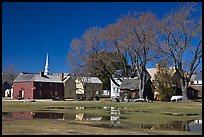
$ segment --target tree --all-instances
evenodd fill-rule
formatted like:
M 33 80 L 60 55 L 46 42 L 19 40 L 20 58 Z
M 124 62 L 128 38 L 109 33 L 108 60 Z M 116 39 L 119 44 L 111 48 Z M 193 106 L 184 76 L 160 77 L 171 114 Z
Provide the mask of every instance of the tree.
M 112 75 L 117 68 L 119 68 L 120 64 L 120 57 L 119 59 L 115 52 L 111 51 L 109 47 L 108 46 L 104 44 L 104 40 L 102 36 L 102 29 L 98 27 L 93 27 L 88 29 L 82 37 L 83 38 L 77 39 L 73 39 L 71 44 L 71 48 L 68 53 L 68 61 L 72 67 L 73 70 L 79 74 L 97 76 L 109 78 L 111 77 L 113 81 Z
M 127 53 L 126 60 L 129 60 L 129 63 L 131 67 L 131 74 L 138 77 L 140 82 L 139 85 L 139 96 L 142 100 L 144 98 L 143 96 L 144 92 L 145 84 L 147 80 L 147 74 L 146 67 L 147 63 L 148 63 L 158 57 L 155 50 L 154 45 L 156 45 L 157 41 L 157 32 L 156 34 L 157 27 L 158 22 L 156 16 L 152 13 L 149 12 L 145 13 L 137 13 L 136 11 L 134 15 L 129 14 L 120 19 L 118 23 L 122 24 L 124 30 L 123 35 L 123 39 L 122 43 L 125 55 Z
M 18 72 L 15 65 L 9 64 L 7 64 L 4 71 L 3 70 L 2 81 L 7 81 L 9 85 L 13 85 L 12 84 L 18 74 Z
M 94 27 L 87 30 L 81 39 L 74 39 L 71 44 L 71 49 L 68 54 L 69 58 L 69 62 L 75 63 L 76 68 L 82 68 L 80 72 L 89 72 L 97 74 L 101 74 L 105 75 L 111 79 L 115 84 L 119 86 L 119 85 L 112 76 L 116 69 L 121 69 L 124 73 L 124 77 L 138 77 L 140 81 L 139 92 L 140 98 L 143 98 L 143 93 L 147 75 L 146 64 L 151 61 L 156 57 L 154 53 L 155 49 L 153 45 L 156 45 L 157 41 L 156 40 L 157 36 L 156 31 L 158 22 L 155 15 L 151 13 L 139 13 L 134 12 L 137 14 L 131 15 L 130 13 L 125 16 L 121 18 L 115 23 L 107 25 L 106 27 L 102 29 L 97 27 Z
M 202 21 L 201 14 L 199 19 L 194 16 L 196 11 L 195 9 L 196 5 L 196 3 L 187 3 L 189 4 L 182 5 L 176 10 L 174 11 L 169 15 L 162 19 L 160 26 L 160 28 L 161 40 L 160 38 L 161 43 L 158 47 L 162 53 L 166 55 L 173 61 L 174 65 L 174 66 L 180 77 L 181 81 L 181 86 L 183 98 L 184 100 L 188 99 L 187 94 L 187 92 L 188 84 L 192 75 L 201 62 L 202 56 L 202 40 L 201 35 L 202 25 Z M 198 10 L 196 14 L 199 14 Z M 187 61 L 188 65 L 186 63 Z
M 172 75 L 174 70 L 170 68 L 168 68 L 165 61 L 161 61 L 159 64 L 159 70 L 155 76 L 155 79 L 152 84 L 153 86 L 154 92 L 155 92 L 159 93 L 159 97 L 161 101 L 169 101 L 171 97 L 171 96 L 175 94 L 175 86 L 173 82 L 173 78 Z

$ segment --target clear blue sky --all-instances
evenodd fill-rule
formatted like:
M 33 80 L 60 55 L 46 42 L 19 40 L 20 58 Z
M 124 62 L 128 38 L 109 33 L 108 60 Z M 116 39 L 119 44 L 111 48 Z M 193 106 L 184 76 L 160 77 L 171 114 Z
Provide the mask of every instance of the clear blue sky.
M 137 10 L 138 11 L 152 11 L 160 18 L 164 16 L 180 4 L 176 2 L 2 2 L 2 71 L 4 71 L 6 64 L 13 64 L 21 72 L 31 72 L 36 73 L 42 71 L 44 71 L 46 54 L 48 51 L 49 57 L 49 63 L 50 73 L 66 72 L 70 71 L 67 63 L 66 54 L 69 49 L 70 43 L 73 38 L 79 37 L 90 27 L 96 26 L 103 27 L 114 22 L 123 15 L 124 15 L 129 11 Z

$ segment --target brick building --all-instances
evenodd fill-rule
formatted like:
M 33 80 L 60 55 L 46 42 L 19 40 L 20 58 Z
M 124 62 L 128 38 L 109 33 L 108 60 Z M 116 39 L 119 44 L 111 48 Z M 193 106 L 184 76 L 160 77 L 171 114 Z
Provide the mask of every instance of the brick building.
M 15 99 L 21 98 L 30 99 L 50 99 L 54 96 L 59 96 L 61 99 L 64 95 L 64 88 L 62 79 L 58 76 L 54 76 L 49 74 L 48 75 L 44 75 L 44 72 L 40 72 L 39 74 L 33 73 L 20 73 L 17 77 L 13 82 L 13 90 L 12 97 Z

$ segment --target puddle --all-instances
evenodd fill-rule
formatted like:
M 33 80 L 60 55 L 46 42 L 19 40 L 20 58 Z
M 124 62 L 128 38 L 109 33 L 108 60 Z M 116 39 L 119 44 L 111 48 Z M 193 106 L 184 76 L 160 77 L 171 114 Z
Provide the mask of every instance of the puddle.
M 189 113 L 185 114 L 179 113 L 165 112 L 161 114 L 166 115 L 179 116 L 196 116 L 200 114 L 196 113 Z
M 72 107 L 74 106 L 62 107 L 54 107 L 50 106 L 52 107 L 48 107 L 44 109 L 66 109 L 75 110 L 88 109 L 104 109 L 101 107 L 86 107 L 80 106 Z
M 123 117 L 119 114 L 126 114 L 132 111 L 125 111 L 125 107 L 95 107 L 80 107 L 82 106 L 73 107 L 67 106 L 69 107 L 48 107 L 40 112 L 2 112 L 2 118 L 19 119 L 29 119 L 27 120 L 36 119 L 51 119 L 62 120 L 66 120 L 71 122 L 76 121 L 75 124 L 78 121 L 82 121 L 80 123 L 84 121 L 98 121 L 95 123 L 90 124 L 90 126 L 93 126 L 107 128 L 142 128 L 154 130 L 176 130 L 194 132 L 198 132 L 202 131 L 202 120 L 181 121 L 172 121 L 168 123 L 164 124 L 135 124 L 123 125 L 122 120 L 122 119 L 126 119 L 126 117 Z M 71 113 L 55 113 L 51 112 L 50 113 L 51 109 L 69 109 L 73 110 L 84 109 L 103 109 L 104 111 L 108 111 L 107 115 L 94 114 L 82 113 L 77 113 L 77 111 L 71 111 Z M 161 114 L 165 115 L 175 115 L 178 113 L 166 112 Z M 131 112 L 140 112 L 145 113 L 149 111 L 143 110 L 137 110 Z M 191 114 L 184 114 L 189 116 L 198 115 L 193 113 Z M 49 112 L 44 112 L 47 111 Z
M 172 121 L 168 123 L 164 124 L 154 124 L 144 125 L 140 125 L 140 128 L 143 128 L 155 130 L 177 130 L 182 131 L 197 132 L 202 131 L 202 120 L 191 120 L 189 121 Z M 201 123 L 196 122 L 198 121 Z

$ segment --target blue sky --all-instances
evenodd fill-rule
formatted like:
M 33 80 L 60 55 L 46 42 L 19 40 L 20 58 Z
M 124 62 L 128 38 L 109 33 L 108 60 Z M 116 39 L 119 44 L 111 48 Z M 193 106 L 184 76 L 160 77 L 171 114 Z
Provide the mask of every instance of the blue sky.
M 135 10 L 140 11 L 153 11 L 160 19 L 180 4 L 176 2 L 2 2 L 2 70 L 3 72 L 7 64 L 13 64 L 21 72 L 28 72 L 37 73 L 41 71 L 44 71 L 46 54 L 48 51 L 49 57 L 49 63 L 50 73 L 66 72 L 70 71 L 67 62 L 66 55 L 69 49 L 70 43 L 73 38 L 78 38 L 90 27 L 96 26 L 103 27 L 114 22 L 123 15 L 127 14 L 127 12 Z

